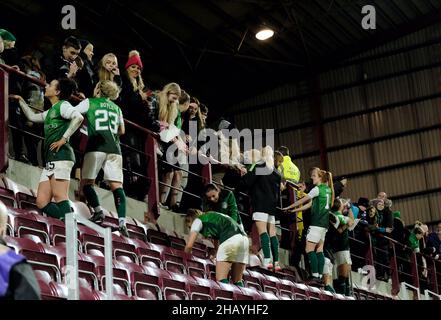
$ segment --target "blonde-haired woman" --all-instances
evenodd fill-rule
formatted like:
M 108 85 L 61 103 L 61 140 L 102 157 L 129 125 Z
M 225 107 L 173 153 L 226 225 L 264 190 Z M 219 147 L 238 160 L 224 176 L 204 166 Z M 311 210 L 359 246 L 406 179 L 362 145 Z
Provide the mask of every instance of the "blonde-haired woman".
M 144 93 L 145 85 L 141 73 L 143 69 L 143 64 L 139 52 L 133 49 L 129 54 L 125 67 L 126 71 L 123 72 L 122 81 L 121 99 L 120 103 L 125 119 L 130 121 L 142 127 L 153 130 L 152 126 L 155 121 L 147 102 L 147 94 Z M 126 134 L 122 139 L 122 143 L 140 151 L 139 152 L 123 147 L 122 152 L 129 172 L 134 172 L 134 174 L 125 175 L 126 183 L 128 187 L 127 192 L 138 199 L 143 200 L 147 191 L 148 182 L 135 173 L 142 174 L 146 172 L 146 160 L 145 156 L 141 154 L 144 150 L 146 135 L 131 126 L 127 126 Z
M 163 183 L 160 188 L 160 203 L 165 207 L 170 191 L 170 184 L 173 188 L 170 196 L 169 207 L 173 210 L 177 210 L 177 198 L 179 191 L 174 188 L 179 188 L 182 177 L 182 171 L 177 168 L 180 164 L 174 160 L 173 166 L 166 163 L 177 157 L 179 162 L 185 148 L 185 144 L 179 136 L 181 129 L 181 122 L 177 121 L 179 110 L 178 111 L 179 104 L 178 100 L 182 93 L 180 86 L 176 83 L 169 83 L 157 94 L 158 114 L 158 119 L 161 127 L 160 134 L 162 142 L 163 156 L 161 167 L 162 181 Z
M 251 163 L 247 174 L 242 177 L 248 189 L 250 195 L 253 212 L 252 218 L 254 222 L 260 238 L 260 242 L 264 257 L 263 267 L 269 270 L 280 271 L 281 267 L 279 263 L 279 242 L 277 237 L 275 223 L 276 208 L 279 206 L 281 177 L 280 173 L 274 169 L 274 162 L 267 161 L 270 155 L 272 158 L 272 149 L 264 149 L 263 156 L 260 150 L 254 149 L 244 154 L 246 163 Z
M 98 81 L 103 81 L 108 80 L 113 81 L 119 86 L 123 85 L 122 84 L 119 67 L 118 66 L 118 61 L 116 55 L 112 53 L 106 53 L 98 63 L 98 68 L 97 72 L 98 76 Z

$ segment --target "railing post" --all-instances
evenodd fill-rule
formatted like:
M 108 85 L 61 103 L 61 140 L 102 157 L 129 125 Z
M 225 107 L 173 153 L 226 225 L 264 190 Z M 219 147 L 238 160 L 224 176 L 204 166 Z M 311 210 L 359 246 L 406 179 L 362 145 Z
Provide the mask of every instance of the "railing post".
M 400 285 L 398 273 L 398 267 L 397 263 L 396 256 L 395 244 L 391 241 L 389 241 L 391 245 L 392 252 L 392 256 L 390 258 L 391 280 L 392 278 L 392 288 L 391 292 L 394 296 L 398 295 L 398 294 L 400 290 Z
M 206 185 L 210 183 L 212 183 L 212 169 L 211 164 L 209 161 L 207 164 L 203 165 L 201 171 L 202 181 L 204 185 Z
M 150 179 L 150 184 L 148 194 L 148 210 L 144 218 L 145 222 L 156 223 L 156 221 L 159 216 L 159 187 L 158 170 L 156 150 L 157 150 L 157 143 L 155 138 L 150 134 L 148 134 L 145 145 L 145 152 L 149 157 L 147 164 L 147 175 Z
M 295 252 L 296 248 L 297 228 L 297 216 L 295 213 L 294 218 L 294 222 L 289 224 L 289 228 L 291 236 L 291 241 L 290 245 L 291 249 L 291 254 L 293 254 Z M 296 197 L 295 190 L 288 185 L 289 196 L 289 200 L 291 204 L 296 202 Z
M 113 250 L 111 229 L 99 226 L 78 214 L 78 213 L 73 212 L 66 214 L 65 220 L 66 218 L 66 272 L 65 274 L 66 284 L 68 288 L 68 300 L 79 300 L 80 296 L 79 291 L 79 285 L 78 276 L 79 272 L 78 267 L 78 254 L 77 231 L 77 224 L 80 223 L 102 235 L 104 239 L 104 250 L 105 268 L 106 300 L 113 300 Z
M 418 268 L 417 261 L 416 253 L 412 251 L 410 259 L 411 267 L 411 271 L 413 279 L 413 286 L 417 288 L 419 288 L 420 287 L 419 282 Z
M 432 259 L 427 259 L 429 264 L 430 264 L 428 267 L 428 271 L 430 275 L 430 279 L 431 291 L 437 294 L 439 294 L 437 279 L 436 268 L 435 261 Z
M 374 260 L 372 244 L 371 235 L 369 234 L 367 234 L 368 238 L 368 249 L 366 253 L 366 263 L 367 265 L 371 265 L 375 267 Z
M 9 118 L 8 109 L 9 111 L 8 102 L 9 91 L 8 84 L 8 73 L 0 67 L 0 130 L 0 172 L 5 172 L 8 167 L 8 128 Z
M 66 236 L 66 257 L 67 263 L 65 279 L 66 279 L 66 284 L 68 288 L 68 300 L 79 300 L 79 293 L 78 270 L 78 256 L 77 233 L 77 222 L 75 218 L 75 212 L 66 214 L 65 218 Z

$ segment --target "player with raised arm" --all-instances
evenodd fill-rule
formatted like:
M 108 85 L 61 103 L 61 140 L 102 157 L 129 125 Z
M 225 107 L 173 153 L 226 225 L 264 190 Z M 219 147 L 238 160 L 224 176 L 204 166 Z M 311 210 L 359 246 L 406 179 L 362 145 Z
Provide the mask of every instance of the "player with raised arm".
M 22 97 L 15 95 L 9 96 L 13 99 L 17 99 L 25 115 L 31 122 L 40 123 L 44 123 L 44 145 L 45 167 L 42 172 L 38 187 L 36 203 L 38 207 L 49 216 L 61 219 L 72 210 L 69 201 L 68 194 L 71 170 L 75 162 L 75 157 L 74 152 L 69 143 L 69 138 L 79 127 L 83 120 L 83 116 L 66 100 L 69 99 L 76 88 L 76 83 L 70 79 L 65 78 L 57 80 L 53 80 L 46 88 L 44 97 L 48 98 L 52 105 L 50 109 L 42 113 L 35 113 L 27 104 Z M 55 203 L 50 201 L 54 199 Z
M 311 178 L 315 187 L 303 198 L 297 201 L 293 204 L 283 209 L 285 212 L 295 208 L 292 212 L 298 212 L 311 208 L 311 223 L 308 229 L 307 234 L 306 252 L 308 256 L 311 268 L 312 276 L 312 282 L 321 283 L 321 279 L 325 262 L 323 251 L 325 236 L 329 226 L 329 215 L 334 199 L 334 195 L 332 177 L 332 173 L 317 169 L 312 171 Z

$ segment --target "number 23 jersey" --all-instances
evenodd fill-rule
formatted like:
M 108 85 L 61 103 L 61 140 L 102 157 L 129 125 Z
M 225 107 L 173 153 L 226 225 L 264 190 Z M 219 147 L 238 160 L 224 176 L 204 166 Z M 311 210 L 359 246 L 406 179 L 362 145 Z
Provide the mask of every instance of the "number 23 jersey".
M 123 121 L 123 117 L 121 109 L 114 103 L 110 99 L 98 97 L 99 98 L 89 98 L 84 100 L 76 107 L 78 111 L 86 116 L 87 120 L 88 141 L 86 149 L 86 152 L 92 152 L 97 151 L 112 154 L 121 154 L 120 144 L 118 130 Z

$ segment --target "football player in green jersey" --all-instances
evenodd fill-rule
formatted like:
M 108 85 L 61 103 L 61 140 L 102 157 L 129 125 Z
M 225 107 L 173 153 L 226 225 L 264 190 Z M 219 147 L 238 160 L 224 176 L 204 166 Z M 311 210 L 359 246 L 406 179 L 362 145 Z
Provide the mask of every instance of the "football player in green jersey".
M 185 248 L 185 252 L 190 253 L 199 233 L 205 237 L 220 241 L 216 257 L 216 280 L 225 283 L 229 283 L 228 276 L 231 268 L 231 277 L 234 284 L 239 286 L 243 286 L 242 278 L 246 265 L 249 261 L 249 241 L 246 235 L 232 218 L 222 213 L 211 211 L 204 213 L 196 209 L 189 209 L 187 213 L 185 223 L 190 229 L 190 234 Z
M 44 133 L 45 139 L 44 143 L 45 161 L 46 165 L 42 172 L 38 188 L 36 203 L 39 208 L 49 216 L 62 219 L 64 218 L 65 214 L 71 212 L 71 208 L 68 197 L 68 193 L 70 181 L 70 174 L 75 161 L 75 156 L 72 148 L 69 143 L 69 138 L 79 127 L 83 120 L 83 116 L 66 100 L 69 99 L 76 87 L 76 83 L 72 80 L 68 79 L 53 80 L 46 88 L 45 95 L 53 105 L 50 109 L 42 113 L 35 113 L 26 103 L 22 97 L 18 96 L 11 97 L 17 99 L 25 115 L 30 121 L 44 123 Z M 55 203 L 51 202 L 53 197 Z
M 104 180 L 108 181 L 114 198 L 115 204 L 119 219 L 119 232 L 128 238 L 129 236 L 125 221 L 126 217 L 126 198 L 125 193 L 122 187 L 123 179 L 123 172 L 122 168 L 123 164 L 121 153 L 119 137 L 125 133 L 125 129 L 123 117 L 121 109 L 111 101 L 118 98 L 120 89 L 115 82 L 109 80 L 99 81 L 95 88 L 94 98 L 89 98 L 82 101 L 76 108 L 82 114 L 84 114 L 87 119 L 88 140 L 82 170 L 82 179 L 83 191 L 88 203 L 94 209 L 94 214 L 90 220 L 96 223 L 101 223 L 105 217 L 97 195 L 93 187 L 96 177 L 102 168 L 104 171 Z
M 331 222 L 335 221 L 329 231 L 333 233 L 332 249 L 335 257 L 335 264 L 337 267 L 338 278 L 334 283 L 334 287 L 338 293 L 340 293 L 349 296 L 351 292 L 349 277 L 352 263 L 350 255 L 349 240 L 349 228 L 354 224 L 354 219 L 352 211 L 348 205 L 349 202 L 345 199 L 336 198 L 332 209 L 335 219 L 331 219 Z
M 204 191 L 205 196 L 203 199 L 202 207 L 204 212 L 213 211 L 220 212 L 229 216 L 233 218 L 233 220 L 237 222 L 241 228 L 241 230 L 245 232 L 237 205 L 236 199 L 233 192 L 225 189 L 221 189 L 213 183 L 210 183 L 205 186 Z
M 325 261 L 323 250 L 325 237 L 329 224 L 329 213 L 334 201 L 334 192 L 333 187 L 332 174 L 323 170 L 318 169 L 312 171 L 311 178 L 315 187 L 303 198 L 297 201 L 293 204 L 283 209 L 285 212 L 295 208 L 292 212 L 297 212 L 306 210 L 311 208 L 311 224 L 307 232 L 306 252 L 308 256 L 310 263 L 312 275 L 312 282 L 321 283 Z

